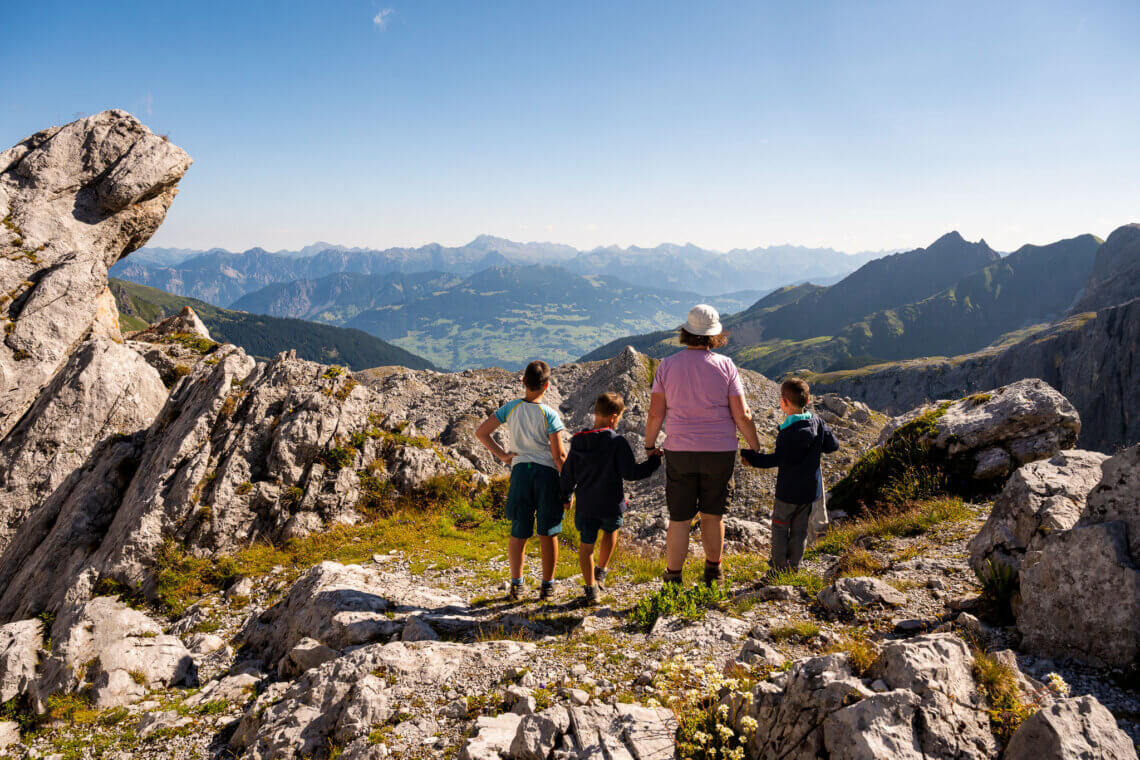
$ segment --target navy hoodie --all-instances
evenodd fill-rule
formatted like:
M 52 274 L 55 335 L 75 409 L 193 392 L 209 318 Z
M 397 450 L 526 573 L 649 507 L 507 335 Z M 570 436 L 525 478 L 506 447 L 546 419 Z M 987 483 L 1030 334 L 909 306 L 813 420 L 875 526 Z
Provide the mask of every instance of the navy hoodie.
M 838 451 L 839 441 L 821 418 L 814 414 L 808 419 L 795 421 L 778 431 L 774 452 L 769 454 L 748 450 L 742 450 L 742 456 L 747 463 L 758 468 L 778 467 L 775 497 L 780 500 L 792 504 L 807 504 L 817 500 L 823 496 L 823 485 L 820 464 L 821 454 Z
M 577 494 L 576 509 L 578 515 L 597 519 L 614 517 L 623 514 L 626 509 L 623 480 L 641 480 L 653 474 L 661 464 L 661 456 L 652 456 L 638 465 L 628 442 L 611 428 L 580 432 L 572 437 L 569 453 L 561 471 L 561 503 L 568 502 L 572 494 Z

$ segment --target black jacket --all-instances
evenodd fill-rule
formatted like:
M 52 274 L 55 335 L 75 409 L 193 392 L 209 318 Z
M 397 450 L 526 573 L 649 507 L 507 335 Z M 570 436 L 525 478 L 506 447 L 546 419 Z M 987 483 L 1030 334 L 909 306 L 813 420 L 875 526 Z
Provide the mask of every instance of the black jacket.
M 817 500 L 823 496 L 823 485 L 820 464 L 821 454 L 837 452 L 839 445 L 838 441 L 821 417 L 813 414 L 811 418 L 794 422 L 778 432 L 774 452 L 769 454 L 746 450 L 742 450 L 742 456 L 747 463 L 758 468 L 778 467 L 775 496 L 782 501 L 794 504 L 807 504 Z
M 577 494 L 576 509 L 578 515 L 595 518 L 613 517 L 624 513 L 626 509 L 623 480 L 639 480 L 651 476 L 661 464 L 661 456 L 652 456 L 642 463 L 636 463 L 630 444 L 612 429 L 607 428 L 578 433 L 572 437 L 569 453 L 561 471 L 561 503 L 568 502 L 572 494 Z

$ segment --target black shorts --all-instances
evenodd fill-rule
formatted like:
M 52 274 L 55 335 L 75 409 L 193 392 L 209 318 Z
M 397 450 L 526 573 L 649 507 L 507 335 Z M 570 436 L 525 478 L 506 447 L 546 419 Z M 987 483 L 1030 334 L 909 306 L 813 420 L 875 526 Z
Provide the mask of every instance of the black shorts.
M 666 451 L 666 498 L 670 521 L 690 521 L 699 513 L 713 515 L 723 515 L 726 510 L 731 480 L 732 480 L 738 451 L 715 452 Z

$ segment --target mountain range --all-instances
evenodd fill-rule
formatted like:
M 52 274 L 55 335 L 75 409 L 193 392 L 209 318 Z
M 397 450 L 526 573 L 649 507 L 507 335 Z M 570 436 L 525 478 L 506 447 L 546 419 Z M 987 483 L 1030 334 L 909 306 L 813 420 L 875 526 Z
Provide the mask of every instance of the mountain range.
M 228 307 L 240 298 L 273 283 L 318 279 L 336 273 L 377 274 L 437 272 L 467 276 L 495 266 L 543 264 L 561 266 L 574 275 L 612 277 L 647 287 L 713 294 L 752 290 L 765 292 L 792 283 L 811 281 L 825 284 L 834 282 L 883 252 L 842 253 L 833 249 L 786 246 L 717 252 L 691 245 L 665 244 L 652 248 L 612 246 L 585 251 L 554 243 L 520 243 L 483 234 L 464 246 L 453 247 L 431 244 L 415 248 L 364 249 L 317 243 L 295 251 L 270 252 L 258 247 L 237 254 L 221 249 L 202 251 L 144 248 L 112 267 L 112 276 Z
M 807 285 L 777 290 L 742 312 L 724 318 L 732 336 L 728 351 L 743 366 L 773 375 L 801 369 L 820 371 L 843 369 L 894 359 L 977 350 L 1006 334 L 1057 318 L 1073 305 L 1090 274 L 1100 241 L 1089 234 L 1043 246 L 1025 246 L 1004 259 L 981 240 L 972 244 L 953 231 L 926 247 L 873 260 L 830 287 Z M 619 339 L 582 357 L 587 360 L 615 355 L 626 343 L 658 357 L 677 348 L 670 330 Z

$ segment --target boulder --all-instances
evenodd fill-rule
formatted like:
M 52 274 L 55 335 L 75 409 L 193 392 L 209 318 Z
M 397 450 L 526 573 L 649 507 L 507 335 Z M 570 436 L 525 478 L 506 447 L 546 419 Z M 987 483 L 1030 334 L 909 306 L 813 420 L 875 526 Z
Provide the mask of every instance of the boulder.
M 1112 714 L 1092 696 L 1057 700 L 1030 716 L 1012 736 L 1003 756 L 1004 760 L 1083 760 L 1095 758 L 1099 760 L 1136 760 L 1137 755 L 1133 740 L 1118 727 Z
M 921 417 L 928 417 L 932 424 L 920 437 L 920 441 L 928 444 L 977 480 L 992 480 L 1006 476 L 1016 466 L 1051 457 L 1059 451 L 1074 447 L 1080 432 L 1081 422 L 1077 411 L 1067 399 L 1043 380 L 1028 377 L 987 393 L 976 394 L 951 402 L 921 407 L 892 420 L 881 432 L 879 443 L 884 443 L 901 427 Z
M 819 603 L 827 610 L 837 613 L 845 613 L 860 608 L 878 605 L 897 607 L 906 603 L 906 595 L 880 579 L 869 577 L 844 577 L 838 579 L 835 583 L 821 590 L 818 595 Z
M 1071 530 L 1055 532 L 1041 538 L 1037 549 L 1027 552 L 1022 563 L 1020 586 L 1021 602 L 1015 611 L 1024 646 L 1032 652 L 1052 656 L 1070 656 L 1093 664 L 1126 667 L 1140 658 L 1140 446 L 1134 446 L 1103 462 L 1101 482 L 1091 490 L 1083 515 Z
M 76 693 L 89 689 L 93 705 L 100 709 L 124 705 L 143 699 L 148 689 L 196 684 L 197 670 L 190 653 L 176 637 L 163 634 L 160 626 L 144 614 L 111 597 L 97 597 L 83 604 L 72 606 L 61 611 L 52 628 L 52 651 L 44 663 L 36 686 L 37 698 L 41 704 L 50 695 L 57 692 Z
M 989 571 L 989 563 L 1002 564 L 1019 572 L 1022 558 L 1026 551 L 1036 549 L 1045 535 L 1073 528 L 1083 512 L 1088 494 L 1101 479 L 1103 462 L 1109 457 L 1100 453 L 1080 450 L 1070 450 L 1057 453 L 1052 458 L 1023 465 L 1012 475 L 997 498 L 986 522 L 980 531 L 969 543 L 970 567 L 983 578 Z
M 6 750 L 7 748 L 20 742 L 20 738 L 19 724 L 13 721 L 0 721 L 0 751 Z
M 749 757 L 812 760 L 819 757 L 886 760 L 896 758 L 957 758 L 964 760 L 990 760 L 998 751 L 972 671 L 972 657 L 965 643 L 950 634 L 935 634 L 886 644 L 866 676 L 880 692 L 871 691 L 854 672 L 847 654 L 836 654 L 796 661 L 782 678 L 755 684 L 750 695 L 727 693 L 719 703 L 728 707 L 736 731 L 744 730 L 744 719 L 750 717 L 758 724 L 748 746 Z
M 35 680 L 40 648 L 43 642 L 43 625 L 41 621 L 32 619 L 15 622 L 0 627 L 0 703 L 5 703 L 18 697 L 30 694 Z
M 565 707 L 555 706 L 541 712 L 523 717 L 509 746 L 509 756 L 517 760 L 546 760 L 570 726 L 570 716 Z
M 779 651 L 765 642 L 755 638 L 750 637 L 745 642 L 737 659 L 741 663 L 751 667 L 779 668 L 786 664 L 787 658 Z

